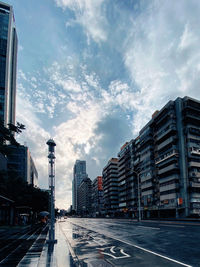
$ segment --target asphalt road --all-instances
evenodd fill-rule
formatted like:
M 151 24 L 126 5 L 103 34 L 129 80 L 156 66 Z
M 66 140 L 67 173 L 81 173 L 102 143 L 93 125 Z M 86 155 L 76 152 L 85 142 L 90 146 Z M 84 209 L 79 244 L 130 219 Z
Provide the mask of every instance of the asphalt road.
M 89 266 L 132 266 L 130 267 L 151 266 L 155 267 L 158 266 L 176 267 L 185 266 L 200 266 L 200 223 L 192 222 L 182 222 L 164 221 L 160 222 L 148 221 L 144 221 L 139 223 L 133 220 L 105 219 L 73 218 L 69 218 L 59 223 L 60 228 L 68 241 L 70 245 L 72 254 L 81 262 Z

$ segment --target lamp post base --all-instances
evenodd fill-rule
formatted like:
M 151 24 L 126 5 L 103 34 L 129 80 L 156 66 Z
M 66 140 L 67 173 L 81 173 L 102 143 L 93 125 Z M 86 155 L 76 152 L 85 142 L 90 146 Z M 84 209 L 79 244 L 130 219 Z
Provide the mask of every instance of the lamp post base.
M 56 244 L 57 242 L 57 240 L 56 239 L 52 240 L 48 239 L 50 240 L 45 241 L 48 243 L 46 244 Z

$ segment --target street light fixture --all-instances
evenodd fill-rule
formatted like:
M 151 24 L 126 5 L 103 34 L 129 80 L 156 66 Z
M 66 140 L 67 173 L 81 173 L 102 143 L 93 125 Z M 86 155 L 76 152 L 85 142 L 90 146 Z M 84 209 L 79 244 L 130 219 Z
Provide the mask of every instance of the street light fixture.
M 137 181 L 138 191 L 138 221 L 141 221 L 141 206 L 140 191 L 140 187 L 139 183 L 140 173 L 139 173 L 135 171 L 132 172 L 135 173 L 137 177 Z
M 55 147 L 56 145 L 53 139 L 49 139 L 46 144 L 48 145 L 48 152 L 49 170 L 49 184 L 51 201 L 50 204 L 50 216 L 51 220 L 50 223 L 49 238 L 48 243 L 53 244 L 57 242 L 57 240 L 55 240 Z

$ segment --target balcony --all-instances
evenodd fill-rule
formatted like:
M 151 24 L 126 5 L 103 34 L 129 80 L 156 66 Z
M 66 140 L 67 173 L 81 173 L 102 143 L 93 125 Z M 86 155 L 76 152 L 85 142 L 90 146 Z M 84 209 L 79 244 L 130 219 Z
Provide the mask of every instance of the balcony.
M 160 197 L 160 201 L 166 200 L 175 199 L 177 198 L 177 194 L 175 193 L 170 193 L 172 194 L 161 195 Z
M 159 150 L 163 149 L 163 148 L 171 143 L 174 143 L 175 142 L 175 138 L 173 137 L 171 137 L 169 138 L 163 142 L 159 145 L 157 146 L 157 150 Z
M 157 165 L 158 164 L 165 161 L 166 160 L 174 156 L 178 157 L 179 154 L 178 154 L 176 150 L 175 150 L 171 151 L 171 152 L 166 154 L 159 158 L 155 160 L 155 164 Z
M 189 176 L 191 177 L 195 177 L 200 178 L 200 172 L 196 172 L 192 171 L 193 172 L 189 172 Z
M 191 151 L 190 153 L 194 155 L 199 155 L 200 157 L 200 148 L 193 147 L 192 146 Z
M 162 178 L 161 176 L 159 179 L 160 183 L 163 183 L 168 182 L 174 180 L 179 180 L 179 176 L 175 174 L 173 175 L 172 175 Z
M 160 186 L 160 192 L 164 192 L 170 190 L 178 188 L 178 184 L 177 183 L 173 183 L 168 185 L 162 186 Z
M 190 163 L 189 161 L 189 167 L 200 167 L 200 162 L 191 161 Z
M 178 164 L 172 164 L 162 169 L 158 170 L 158 174 L 160 175 L 167 172 L 174 170 L 177 170 L 178 168 Z
M 153 194 L 153 190 L 152 189 L 150 190 L 146 190 L 148 191 L 141 192 L 141 196 L 152 195 Z
M 152 182 L 149 182 L 145 183 L 141 185 L 141 189 L 143 189 L 148 188 L 152 186 Z
M 196 187 L 200 188 L 200 183 L 196 182 L 190 182 L 190 186 L 192 187 Z
M 140 161 L 142 162 L 143 161 L 147 161 L 145 160 L 150 159 L 151 155 L 151 152 L 149 152 L 144 155 L 140 157 Z
M 156 140 L 157 142 L 167 135 L 172 131 L 175 132 L 176 131 L 176 127 L 175 126 L 171 126 L 171 124 L 168 129 L 164 130 L 161 131 L 163 132 L 159 132 L 158 131 Z

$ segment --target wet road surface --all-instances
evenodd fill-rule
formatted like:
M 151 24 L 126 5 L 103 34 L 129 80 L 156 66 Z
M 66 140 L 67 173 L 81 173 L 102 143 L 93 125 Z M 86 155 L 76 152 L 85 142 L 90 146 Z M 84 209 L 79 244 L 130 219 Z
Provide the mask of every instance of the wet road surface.
M 161 222 L 145 221 L 139 223 L 133 220 L 105 219 L 73 218 L 69 218 L 58 225 L 66 239 L 69 243 L 72 251 L 79 261 L 86 266 L 159 266 L 172 266 L 176 267 L 185 266 L 200 266 L 200 223 L 190 222 L 175 222 L 165 221 Z

